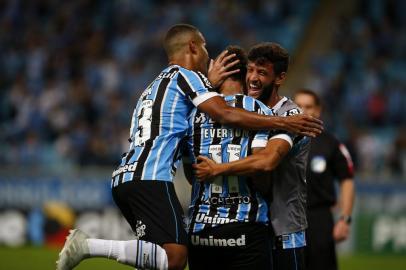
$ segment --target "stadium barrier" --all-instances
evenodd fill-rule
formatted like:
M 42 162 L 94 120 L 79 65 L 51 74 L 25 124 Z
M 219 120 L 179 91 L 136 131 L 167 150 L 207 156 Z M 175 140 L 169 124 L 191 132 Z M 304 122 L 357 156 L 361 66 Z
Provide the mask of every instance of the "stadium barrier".
M 68 231 L 72 227 L 80 227 L 94 237 L 112 239 L 130 239 L 134 238 L 129 226 L 113 203 L 110 190 L 110 181 L 99 178 L 73 178 L 16 177 L 0 178 L 0 245 L 15 246 L 30 244 L 39 245 L 61 246 Z M 352 229 L 351 239 L 338 248 L 345 252 L 389 253 L 406 254 L 406 187 L 405 183 L 380 184 L 376 182 L 362 181 L 358 179 L 356 188 L 357 194 Z M 184 179 L 176 179 L 175 186 L 180 200 L 186 211 L 190 193 L 190 188 Z M 183 178 L 182 174 L 179 178 Z

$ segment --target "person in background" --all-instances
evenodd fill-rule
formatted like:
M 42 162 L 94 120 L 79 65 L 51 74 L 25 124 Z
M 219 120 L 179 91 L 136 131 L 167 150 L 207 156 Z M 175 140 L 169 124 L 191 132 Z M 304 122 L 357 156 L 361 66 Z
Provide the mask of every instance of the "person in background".
M 312 138 L 311 143 L 307 172 L 308 202 L 308 219 L 307 242 L 306 260 L 308 269 L 317 270 L 333 270 L 337 269 L 337 262 L 335 244 L 344 241 L 349 237 L 350 231 L 351 217 L 355 195 L 353 165 L 350 154 L 345 146 L 336 139 L 333 135 L 325 131 L 316 138 Z M 300 106 L 306 114 L 312 115 L 314 117 L 320 117 L 322 109 L 320 99 L 313 91 L 305 89 L 299 89 L 294 96 L 294 102 Z M 335 181 L 338 181 L 340 191 L 338 201 L 338 206 L 340 213 L 338 220 L 334 222 L 332 209 L 337 203 L 335 188 Z

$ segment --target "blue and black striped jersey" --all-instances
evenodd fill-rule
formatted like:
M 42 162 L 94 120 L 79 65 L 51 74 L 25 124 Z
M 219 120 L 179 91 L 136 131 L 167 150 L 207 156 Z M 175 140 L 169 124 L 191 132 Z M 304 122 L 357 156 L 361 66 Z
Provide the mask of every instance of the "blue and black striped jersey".
M 172 181 L 176 170 L 176 163 L 178 156 L 180 143 L 187 133 L 188 127 L 188 119 L 193 109 L 206 100 L 218 94 L 215 92 L 210 91 L 212 88 L 209 81 L 202 73 L 191 71 L 176 65 L 172 65 L 162 71 L 159 75 L 144 91 L 140 97 L 133 113 L 130 132 L 130 144 L 129 151 L 123 154 L 121 162 L 118 168 L 112 173 L 112 186 L 116 186 L 123 182 L 134 180 L 151 180 Z
M 193 180 L 192 197 L 189 213 L 190 222 L 189 227 L 190 232 L 194 233 L 210 227 L 214 227 L 223 224 L 235 222 L 251 222 L 268 223 L 268 208 L 266 202 L 261 196 L 253 187 L 252 183 L 246 177 L 240 176 L 220 176 L 210 183 L 207 182 L 203 183 Z M 194 164 L 198 155 L 206 156 L 218 163 L 222 163 L 231 162 L 245 157 L 251 153 L 251 147 L 255 147 L 256 141 L 261 141 L 267 138 L 268 132 L 252 132 L 240 129 L 227 127 L 215 122 L 206 114 L 196 109 L 192 114 L 190 119 L 191 131 L 187 142 L 189 154 L 192 158 Z M 272 114 L 271 110 L 264 104 L 250 97 L 242 95 L 226 96 L 225 101 L 231 106 L 241 108 L 253 112 L 270 115 Z M 265 136 L 261 139 L 259 136 Z

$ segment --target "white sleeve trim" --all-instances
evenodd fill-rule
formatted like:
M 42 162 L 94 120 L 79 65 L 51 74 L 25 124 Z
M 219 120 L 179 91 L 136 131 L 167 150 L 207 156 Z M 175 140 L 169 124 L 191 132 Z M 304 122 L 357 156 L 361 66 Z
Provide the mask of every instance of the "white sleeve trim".
M 192 100 L 193 104 L 197 107 L 202 103 L 207 100 L 215 96 L 216 96 L 220 95 L 216 92 L 206 92 L 208 93 L 204 93 L 197 96 Z
M 276 139 L 282 139 L 286 141 L 290 144 L 291 148 L 293 146 L 293 142 L 291 137 L 289 135 L 285 134 L 278 134 L 274 136 L 269 139 L 269 140 Z
M 268 141 L 266 140 L 256 139 L 258 140 L 253 140 L 251 144 L 251 148 L 265 148 Z

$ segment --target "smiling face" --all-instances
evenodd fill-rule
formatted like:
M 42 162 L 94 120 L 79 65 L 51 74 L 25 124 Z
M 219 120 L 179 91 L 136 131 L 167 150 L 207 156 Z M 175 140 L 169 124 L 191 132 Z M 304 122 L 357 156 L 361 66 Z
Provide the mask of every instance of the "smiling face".
M 285 79 L 289 63 L 289 53 L 279 44 L 271 42 L 262 42 L 250 48 L 248 55 L 248 61 L 246 81 L 249 96 L 256 98 L 265 103 L 271 102 L 272 96 L 275 97 L 276 92 Z
M 269 91 L 272 91 L 275 81 L 276 77 L 273 68 L 273 64 L 268 62 L 263 64 L 259 64 L 249 61 L 247 67 L 246 83 L 248 92 L 248 95 L 254 98 L 262 100 L 264 96 L 268 96 L 270 94 Z

